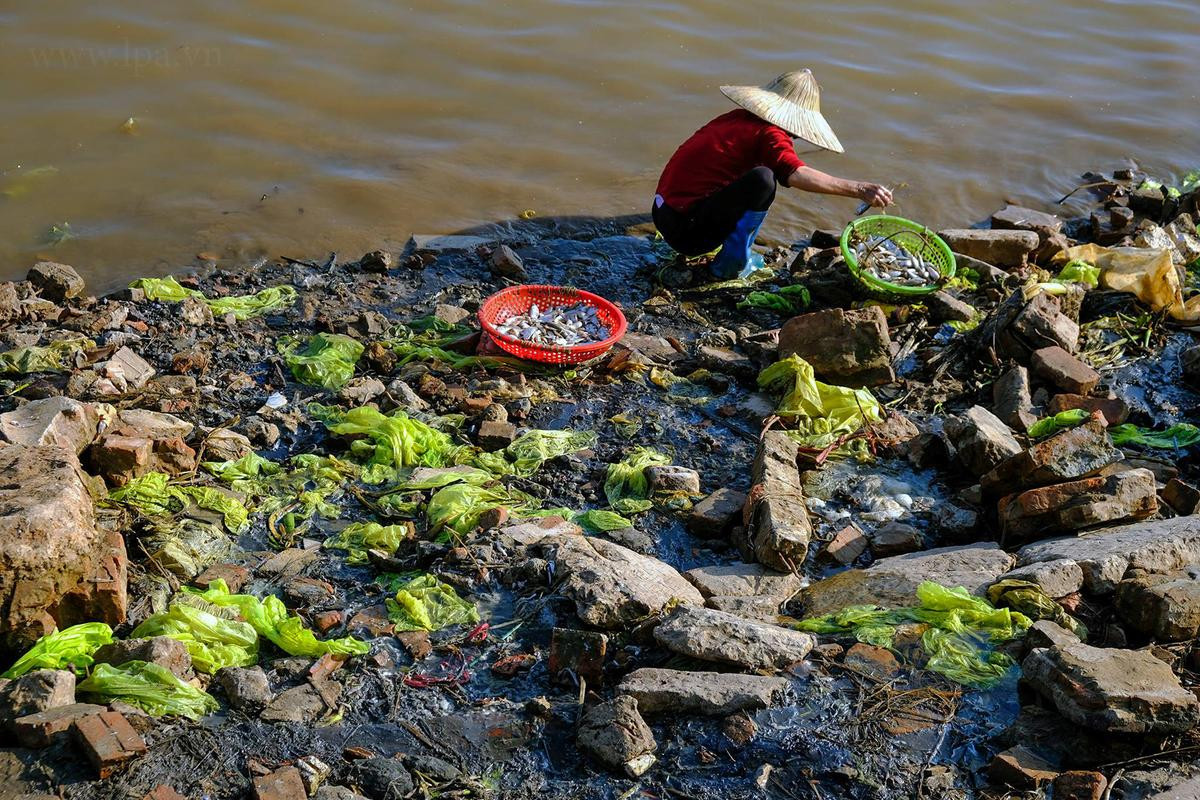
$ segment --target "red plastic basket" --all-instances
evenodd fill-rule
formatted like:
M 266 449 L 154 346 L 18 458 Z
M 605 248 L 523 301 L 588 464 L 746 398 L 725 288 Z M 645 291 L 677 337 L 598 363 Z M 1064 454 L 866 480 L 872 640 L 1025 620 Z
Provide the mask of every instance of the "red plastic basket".
M 499 347 L 518 358 L 549 364 L 578 364 L 602 355 L 623 337 L 627 329 L 627 322 L 621 310 L 613 303 L 593 293 L 572 288 L 546 285 L 518 285 L 504 289 L 485 300 L 477 315 L 483 328 Z M 534 344 L 500 333 L 495 325 L 515 315 L 526 313 L 535 302 L 540 307 L 565 306 L 582 303 L 594 307 L 601 323 L 608 327 L 610 335 L 601 342 L 574 346 L 558 346 Z

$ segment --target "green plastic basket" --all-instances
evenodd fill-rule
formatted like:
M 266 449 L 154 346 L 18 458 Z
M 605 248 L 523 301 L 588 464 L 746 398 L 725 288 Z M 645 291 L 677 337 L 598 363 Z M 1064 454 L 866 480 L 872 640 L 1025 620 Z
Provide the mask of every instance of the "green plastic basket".
M 947 280 L 953 277 L 956 271 L 956 260 L 948 245 L 932 231 L 922 225 L 904 218 L 887 215 L 876 215 L 854 219 L 844 230 L 840 240 L 841 251 L 848 269 L 858 282 L 871 294 L 886 299 L 898 299 L 918 297 L 934 292 Z M 922 286 L 910 286 L 895 284 L 876 277 L 862 270 L 849 243 L 850 237 L 856 231 L 863 236 L 886 236 L 911 253 L 919 254 L 929 263 L 936 267 L 942 276 L 942 280 L 934 284 Z

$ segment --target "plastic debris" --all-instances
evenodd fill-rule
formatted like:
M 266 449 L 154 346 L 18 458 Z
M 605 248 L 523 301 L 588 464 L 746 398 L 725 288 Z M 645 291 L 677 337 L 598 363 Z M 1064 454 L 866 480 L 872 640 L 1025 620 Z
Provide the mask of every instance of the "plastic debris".
M 394 623 L 396 631 L 407 631 L 420 630 L 433 631 L 457 624 L 473 624 L 479 622 L 479 616 L 474 604 L 459 597 L 452 587 L 431 575 L 425 574 L 406 580 L 398 586 L 395 597 L 387 600 L 389 619 Z
M 192 503 L 201 508 L 221 512 L 226 528 L 233 533 L 240 533 L 248 524 L 249 512 L 240 501 L 212 487 L 171 485 L 169 476 L 164 473 L 152 472 L 134 479 L 124 486 L 112 491 L 110 495 L 111 500 L 134 508 L 150 517 L 169 515 L 179 512 Z
M 57 372 L 72 368 L 72 362 L 77 354 L 95 347 L 95 342 L 89 339 L 80 338 L 55 341 L 45 346 L 20 347 L 0 354 L 0 373 L 15 373 L 26 374 L 38 372 Z
M 998 607 L 1007 607 L 1016 610 L 1033 620 L 1050 620 L 1071 631 L 1082 640 L 1087 640 L 1088 630 L 1081 622 L 1072 616 L 1057 602 L 1043 591 L 1040 586 L 1032 582 L 1015 579 L 1004 579 L 987 588 L 988 599 Z
M 60 670 L 72 668 L 80 675 L 86 674 L 86 668 L 93 663 L 93 654 L 100 647 L 113 641 L 113 631 L 106 623 L 92 622 L 75 625 L 43 636 L 0 677 L 12 680 L 33 670 L 48 669 Z
M 318 657 L 327 653 L 354 655 L 362 655 L 369 651 L 368 644 L 352 637 L 322 641 L 317 639 L 311 630 L 307 629 L 299 616 L 289 616 L 286 608 L 278 597 L 270 595 L 262 599 L 249 595 L 231 593 L 223 579 L 217 579 L 212 582 L 207 590 L 201 591 L 188 588 L 184 589 L 217 606 L 237 609 L 243 619 L 251 625 L 259 635 L 265 637 L 289 655 Z
M 796 354 L 765 368 L 758 376 L 758 384 L 761 389 L 782 395 L 775 413 L 796 425 L 788 434 L 805 447 L 821 450 L 832 448 L 831 453 L 866 455 L 861 442 L 849 442 L 849 438 L 869 424 L 883 422 L 883 413 L 880 404 L 867 389 L 853 389 L 825 384 L 815 379 L 813 367 Z
M 475 528 L 482 514 L 491 509 L 503 506 L 515 517 L 526 516 L 539 510 L 540 504 L 537 499 L 519 490 L 498 486 L 490 488 L 464 483 L 458 483 L 443 487 L 433 494 L 427 505 L 426 514 L 431 531 L 440 533 L 443 540 L 448 539 L 451 531 L 463 535 Z
M 791 285 L 782 287 L 771 292 L 761 291 L 750 292 L 745 298 L 737 304 L 737 309 L 757 308 L 775 311 L 782 314 L 796 314 L 802 312 L 811 302 L 811 296 L 809 290 L 804 285 Z
M 221 668 L 256 664 L 258 657 L 258 633 L 248 623 L 228 618 L 200 607 L 193 595 L 180 593 L 173 601 L 167 611 L 149 617 L 132 632 L 131 638 L 145 638 L 157 636 L 165 636 L 184 642 L 196 670 L 212 675 Z M 228 609 L 213 609 L 228 613 Z
M 1061 282 L 1071 282 L 1084 284 L 1091 288 L 1095 288 L 1099 285 L 1100 268 L 1079 259 L 1075 259 L 1068 262 L 1059 273 L 1056 279 Z
M 896 626 L 910 622 L 924 623 L 930 627 L 922 634 L 922 646 L 927 658 L 925 668 L 956 682 L 974 688 L 988 688 L 1003 680 L 1015 664 L 1011 657 L 993 649 L 993 645 L 1021 636 L 1032 622 L 1025 615 L 1007 608 L 995 608 L 984 599 L 975 597 L 961 587 L 951 589 L 926 580 L 916 590 L 917 606 L 887 610 L 871 605 L 850 606 L 838 612 L 804 620 L 796 625 L 798 629 L 814 633 L 854 635 L 858 640 L 883 647 L 892 647 Z
M 278 344 L 279 351 L 295 379 L 303 384 L 328 389 L 340 389 L 353 377 L 355 366 L 364 349 L 361 343 L 349 336 L 338 334 L 317 333 L 302 344 L 298 337 L 289 336 L 281 338 Z
M 219 527 L 202 521 L 185 518 L 177 521 L 161 522 L 151 525 L 148 533 L 140 538 L 141 547 L 155 564 L 183 580 L 190 580 L 212 564 L 228 555 L 233 550 L 233 541 Z
M 213 697 L 185 682 L 164 667 L 157 664 L 138 661 L 131 661 L 119 666 L 100 664 L 96 666 L 90 677 L 78 684 L 76 692 L 93 696 L 106 702 L 120 700 L 135 706 L 154 716 L 173 714 L 196 720 L 219 709 L 219 705 Z
M 621 461 L 608 466 L 607 475 L 604 487 L 605 494 L 611 508 L 619 514 L 636 514 L 649 510 L 653 505 L 649 499 L 650 495 L 649 483 L 643 472 L 646 467 L 668 465 L 672 460 L 667 456 L 647 447 L 640 447 L 635 449 Z
M 511 473 L 521 476 L 529 476 L 535 473 L 547 460 L 593 447 L 597 441 L 597 435 L 590 431 L 548 430 L 531 430 L 521 436 L 506 447 L 505 454 L 512 461 Z
M 368 563 L 368 549 L 380 550 L 390 556 L 396 552 L 402 541 L 410 535 L 409 527 L 402 525 L 381 525 L 375 522 L 360 522 L 351 524 L 323 543 L 323 548 L 348 551 L 346 562 L 351 565 L 360 565 Z
M 633 527 L 633 522 L 615 511 L 600 509 L 595 509 L 571 515 L 571 521 L 579 525 L 586 531 L 593 534 L 625 529 Z
M 1109 427 L 1108 432 L 1114 445 L 1120 446 L 1128 444 L 1134 444 L 1157 449 L 1181 449 L 1200 443 L 1200 428 L 1190 423 L 1178 423 L 1160 431 L 1156 431 L 1129 423 Z
M 237 320 L 242 321 L 293 305 L 298 296 L 296 289 L 290 286 L 269 287 L 254 294 L 209 299 L 200 291 L 183 287 L 172 275 L 161 278 L 141 278 L 130 284 L 130 288 L 140 288 L 147 298 L 155 301 L 180 302 L 189 297 L 199 298 L 217 315 L 233 314 Z
M 1200 295 L 1190 297 L 1184 301 L 1181 279 L 1172 259 L 1172 249 L 1160 248 L 1125 247 L 1107 248 L 1094 244 L 1084 244 L 1067 249 L 1055 257 L 1055 261 L 1069 263 L 1077 260 L 1091 264 L 1100 270 L 1099 285 L 1104 288 L 1133 294 L 1154 311 L 1167 311 L 1172 318 L 1182 321 L 1200 321 Z
M 1041 439 L 1063 430 L 1076 427 L 1089 419 L 1090 413 L 1083 409 L 1068 409 L 1051 416 L 1040 419 L 1030 426 L 1027 432 L 1032 439 Z
M 330 433 L 366 437 L 353 444 L 351 451 L 365 456 L 368 466 L 380 468 L 363 475 L 363 480 L 369 483 L 376 483 L 394 475 L 396 469 L 421 466 L 438 467 L 453 465 L 457 456 L 465 449 L 455 445 L 448 435 L 398 410 L 389 416 L 372 407 L 364 406 L 341 413 L 326 414 L 322 408 L 315 409 L 324 417 L 323 421 Z

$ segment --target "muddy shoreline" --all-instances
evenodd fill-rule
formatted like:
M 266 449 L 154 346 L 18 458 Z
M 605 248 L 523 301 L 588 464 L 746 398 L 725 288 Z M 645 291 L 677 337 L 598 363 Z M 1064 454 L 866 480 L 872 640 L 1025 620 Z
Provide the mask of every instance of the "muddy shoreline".
M 919 304 L 872 303 L 848 274 L 830 231 L 766 253 L 770 273 L 716 288 L 652 237 L 643 217 L 515 221 L 411 242 L 403 252 L 274 261 L 244 270 L 209 269 L 177 277 L 181 300 L 155 300 L 156 282 L 92 298 L 74 268 L 39 263 L 27 281 L 0 286 L 3 348 L 12 363 L 2 382 L 3 526 L 5 667 L 52 629 L 101 620 L 113 627 L 117 648 L 14 677 L 1 688 L 3 797 L 133 798 L 356 797 L 958 798 L 1075 797 L 1147 798 L 1190 780 L 1200 713 L 1194 593 L 1200 598 L 1195 442 L 1145 444 L 1147 433 L 1196 420 L 1194 334 L 1150 297 L 1060 278 L 1064 252 L 1080 243 L 1163 251 L 1189 297 L 1197 194 L 1147 188 L 1143 175 L 1088 176 L 1095 214 L 1067 221 L 1010 206 L 981 227 L 942 232 L 959 256 L 959 278 Z M 1034 585 L 1043 618 L 985 644 L 996 673 L 969 686 L 933 668 L 929 619 L 896 624 L 885 648 L 868 634 L 796 631 L 797 621 L 862 604 L 909 608 L 921 579 L 980 595 L 1009 576 Z M 570 370 L 517 367 L 480 342 L 475 312 L 492 292 L 515 283 L 580 286 L 621 305 L 630 334 L 605 357 Z M 293 655 L 260 629 L 255 653 L 238 666 L 206 671 L 186 637 L 144 646 L 127 642 L 135 628 L 190 602 L 227 621 L 247 622 L 246 614 L 212 607 L 217 577 L 235 594 L 277 598 L 319 641 L 355 639 L 354 653 Z M 879 414 L 821 439 L 759 375 L 794 353 L 813 365 L 823 385 L 865 387 Z M 100 662 L 160 664 L 214 704 L 195 720 L 94 691 Z M 407 631 L 388 602 L 419 572 L 474 607 L 475 621 Z M 588 529 L 580 512 L 615 508 L 611 469 L 643 446 L 662 454 L 624 528 Z M 496 470 L 479 480 L 494 497 L 458 531 L 429 512 L 455 465 Z M 357 342 L 349 379 L 326 388 L 303 382 L 294 356 L 318 336 Z M 595 440 L 518 468 L 511 441 L 539 430 L 595 432 Z M 86 722 L 108 707 L 142 746 L 100 753 Z M 401 540 L 347 551 L 322 544 L 364 521 L 396 526 Z M 391 436 L 336 428 L 362 407 L 421 423 Z M 447 450 L 400 463 L 377 461 L 414 431 L 444 434 Z M 260 475 L 222 481 L 216 468 L 255 453 L 296 482 Z M 161 472 L 182 499 L 157 506 L 121 491 Z M 205 489 L 244 505 L 249 519 L 237 525 Z M 1094 676 L 1070 659 L 1126 658 Z M 1070 411 L 1057 432 L 1031 436 L 1034 423 Z M 1123 668 L 1147 677 L 1143 687 L 1111 685 Z M 780 287 L 806 286 L 809 303 L 794 306 Z M 1087 626 L 1086 646 L 1052 620 Z M 1073 682 L 1089 687 L 1082 700 L 1053 688 Z M 292 286 L 295 298 L 255 293 Z M 997 606 L 1033 613 L 1010 596 Z M 221 300 L 257 296 L 251 307 Z

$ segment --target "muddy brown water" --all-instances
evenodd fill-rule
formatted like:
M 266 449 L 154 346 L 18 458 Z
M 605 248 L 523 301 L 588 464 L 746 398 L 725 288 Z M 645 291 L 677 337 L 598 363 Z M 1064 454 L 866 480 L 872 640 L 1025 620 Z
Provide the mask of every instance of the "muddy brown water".
M 693 129 L 731 106 L 716 90 L 721 83 L 761 82 L 786 69 L 809 65 L 823 84 L 825 111 L 849 152 L 811 156 L 815 166 L 894 185 L 904 183 L 898 212 L 934 225 L 970 223 L 1008 197 L 1034 203 L 1066 193 L 1080 171 L 1132 158 L 1167 179 L 1200 165 L 1195 64 L 1200 61 L 1200 6 L 1193 2 L 920 0 L 906 4 L 697 0 L 501 2 L 455 0 L 156 3 L 140 0 L 111 4 L 63 0 L 0 8 L 0 72 L 5 78 L 5 123 L 0 128 L 0 273 L 20 277 L 39 254 L 80 266 L 96 288 L 114 287 L 133 277 L 185 268 L 203 251 L 235 266 L 265 255 L 357 254 L 378 246 L 397 245 L 413 232 L 445 232 L 534 209 L 540 215 L 646 212 L 663 161 Z M 787 197 L 765 233 L 778 241 L 793 240 L 816 225 L 843 225 L 856 204 L 851 200 Z M 71 238 L 52 247 L 48 231 L 66 221 Z

